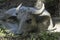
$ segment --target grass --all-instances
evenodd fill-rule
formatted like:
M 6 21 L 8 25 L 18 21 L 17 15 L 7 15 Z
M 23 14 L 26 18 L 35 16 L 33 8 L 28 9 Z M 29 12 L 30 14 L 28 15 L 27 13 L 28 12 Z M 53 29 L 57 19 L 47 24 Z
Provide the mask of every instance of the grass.
M 0 39 L 2 40 L 6 40 L 4 39 L 9 40 L 59 40 L 60 34 L 60 33 L 49 33 L 45 32 L 35 33 L 31 33 L 27 34 L 29 33 L 22 35 L 17 35 L 10 33 L 8 34 L 5 30 L 5 28 L 0 27 Z
M 6 34 L 6 32 L 5 31 L 1 29 L 0 32 L 0 36 L 3 38 L 0 38 L 2 40 L 6 40 L 4 39 L 9 40 L 59 40 L 60 34 L 60 33 L 49 33 L 45 32 L 37 33 L 30 33 L 26 35 L 27 34 L 21 35 L 23 36 L 19 35 L 15 35 L 10 33 L 11 34 Z

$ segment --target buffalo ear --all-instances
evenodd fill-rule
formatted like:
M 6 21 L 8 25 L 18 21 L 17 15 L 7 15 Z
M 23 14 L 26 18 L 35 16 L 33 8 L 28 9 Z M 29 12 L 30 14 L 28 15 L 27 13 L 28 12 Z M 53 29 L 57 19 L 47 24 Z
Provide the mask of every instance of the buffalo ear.
M 7 10 L 4 12 L 4 18 L 6 19 L 12 16 L 16 16 L 16 8 L 12 8 Z

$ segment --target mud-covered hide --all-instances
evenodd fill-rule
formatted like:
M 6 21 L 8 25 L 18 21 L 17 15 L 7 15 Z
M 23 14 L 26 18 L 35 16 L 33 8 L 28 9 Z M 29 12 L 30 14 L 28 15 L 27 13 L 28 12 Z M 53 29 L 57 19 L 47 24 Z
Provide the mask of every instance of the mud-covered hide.
M 21 21 L 19 22 L 19 28 L 17 32 L 20 32 L 20 33 L 27 33 L 27 32 L 41 32 L 42 31 L 52 30 L 53 29 L 53 22 L 52 22 L 52 18 L 51 18 L 50 13 L 45 10 L 43 11 L 41 15 L 38 14 L 34 14 L 35 12 L 33 12 L 28 10 L 28 7 L 25 7 L 25 8 L 24 7 L 21 7 L 21 10 L 18 12 L 22 14 L 18 14 L 17 18 Z M 23 10 L 23 8 L 25 9 Z M 22 15 L 20 16 L 20 15 Z M 22 17 L 20 18 L 20 17 Z M 27 9 L 26 8 L 27 8 Z
M 22 6 L 19 11 L 17 17 L 19 21 L 19 28 L 17 32 L 18 33 L 23 34 L 21 33 L 34 32 L 41 32 L 42 31 L 53 30 L 53 24 L 52 19 L 50 13 L 46 10 L 45 9 L 43 5 L 42 6 L 40 9 L 35 9 L 34 7 L 30 7 Z M 40 12 L 40 13 L 39 14 L 39 12 Z

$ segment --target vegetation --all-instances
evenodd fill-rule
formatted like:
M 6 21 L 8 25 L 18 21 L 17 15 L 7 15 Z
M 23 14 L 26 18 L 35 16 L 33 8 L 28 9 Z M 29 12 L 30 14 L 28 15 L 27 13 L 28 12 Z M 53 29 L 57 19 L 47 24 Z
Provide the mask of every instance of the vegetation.
M 11 33 L 7 34 L 9 33 L 6 33 L 5 29 L 1 28 L 0 29 L 0 39 L 2 40 L 6 40 L 4 39 L 9 40 L 59 40 L 60 34 L 60 33 L 50 33 L 46 32 L 36 33 L 31 33 L 27 34 L 29 33 L 22 35 L 16 35 Z M 1 37 L 2 37 L 2 38 L 1 39 Z

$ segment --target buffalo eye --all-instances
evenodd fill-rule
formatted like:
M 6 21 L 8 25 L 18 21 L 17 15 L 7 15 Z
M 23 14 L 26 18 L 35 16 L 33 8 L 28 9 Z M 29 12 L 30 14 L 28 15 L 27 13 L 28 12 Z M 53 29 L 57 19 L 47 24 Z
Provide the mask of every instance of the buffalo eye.
M 30 24 L 32 21 L 32 19 L 28 19 L 28 20 L 25 21 Z
M 15 14 L 18 15 L 18 13 Z

